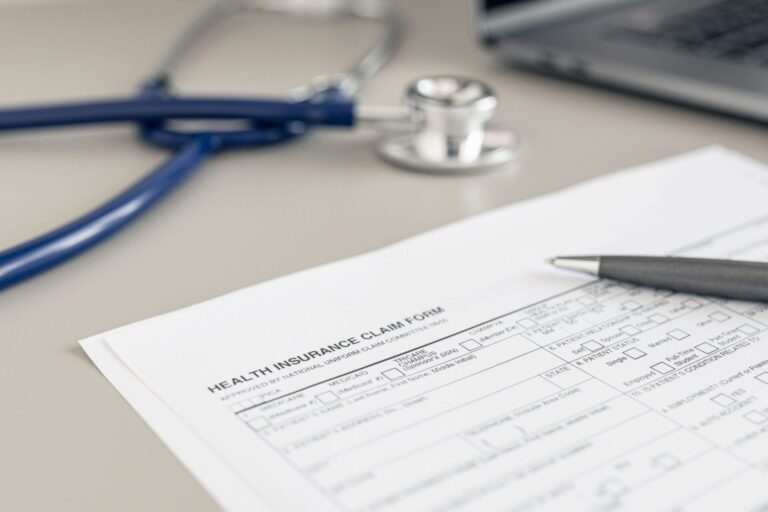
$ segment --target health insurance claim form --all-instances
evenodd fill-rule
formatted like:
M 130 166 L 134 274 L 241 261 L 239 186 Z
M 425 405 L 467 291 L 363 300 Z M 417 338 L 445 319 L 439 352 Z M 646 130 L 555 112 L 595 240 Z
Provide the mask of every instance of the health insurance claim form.
M 561 192 L 454 224 L 371 253 L 272 281 L 83 341 L 83 345 L 97 365 L 225 509 L 297 511 L 754 511 L 768 508 L 768 306 L 693 296 L 588 278 L 552 270 L 541 260 L 559 253 L 633 253 L 768 259 L 768 169 L 725 149 L 710 148 L 613 175 Z

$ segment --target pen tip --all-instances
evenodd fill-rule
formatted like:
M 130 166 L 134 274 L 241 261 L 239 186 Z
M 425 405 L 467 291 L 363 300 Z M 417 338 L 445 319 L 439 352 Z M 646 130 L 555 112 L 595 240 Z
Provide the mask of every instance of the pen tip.
M 545 263 L 550 265 L 554 265 L 555 263 L 556 258 L 552 257 L 548 258 L 547 257 L 544 261 Z

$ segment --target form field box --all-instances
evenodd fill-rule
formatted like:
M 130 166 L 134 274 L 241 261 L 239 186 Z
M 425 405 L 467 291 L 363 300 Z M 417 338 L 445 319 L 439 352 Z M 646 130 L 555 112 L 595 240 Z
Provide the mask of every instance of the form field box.
M 594 297 L 590 296 L 582 296 L 577 299 L 577 301 L 581 304 L 585 306 L 588 306 L 593 304 L 597 301 Z
M 594 340 L 589 340 L 589 341 L 582 343 L 581 346 L 591 352 L 595 352 L 605 347 L 600 343 Z
M 404 376 L 405 374 L 400 369 L 396 368 L 392 368 L 390 369 L 382 372 L 382 375 L 390 380 L 395 380 Z
M 695 346 L 695 348 L 706 354 L 709 354 L 714 352 L 718 350 L 717 347 L 707 342 L 705 342 Z
M 624 301 L 621 305 L 622 309 L 629 310 L 631 310 L 630 311 L 639 309 L 643 306 L 642 305 L 636 301 L 632 300 Z
M 723 322 L 731 318 L 729 314 L 719 311 L 709 314 L 708 317 L 718 322 Z
M 700 300 L 691 298 L 689 299 L 683 300 L 682 305 L 689 309 L 697 309 L 703 306 L 703 304 Z
M 738 328 L 739 331 L 745 334 L 750 335 L 757 333 L 759 329 L 753 325 L 745 324 Z
M 729 406 L 737 402 L 735 399 L 725 394 L 719 394 L 712 397 L 711 401 L 720 406 L 725 407 Z
M 331 391 L 327 391 L 318 395 L 316 395 L 316 399 L 322 403 L 327 404 L 335 401 L 339 399 L 339 398 L 335 393 Z
M 690 336 L 691 335 L 687 332 L 680 329 L 676 329 L 667 333 L 668 335 L 677 340 L 681 340 L 686 338 Z
M 629 336 L 633 336 L 638 334 L 642 332 L 641 329 L 637 328 L 636 326 L 630 325 L 624 327 L 620 329 L 621 332 Z
M 471 339 L 460 343 L 460 345 L 464 348 L 469 351 L 472 351 L 481 348 L 482 346 L 480 343 L 473 339 Z
M 666 453 L 662 453 L 654 458 L 652 464 L 657 467 L 667 470 L 672 469 L 680 465 L 680 460 L 672 454 Z
M 639 359 L 647 355 L 647 353 L 637 348 L 631 348 L 623 352 L 625 355 L 633 359 Z
M 768 372 L 764 372 L 755 376 L 755 379 L 765 384 L 768 384 Z
M 524 318 L 516 322 L 521 328 L 529 329 L 539 324 L 534 320 L 530 318 Z
M 270 422 L 263 416 L 258 416 L 248 420 L 248 425 L 254 430 L 259 430 L 269 426 Z
M 556 368 L 544 374 L 543 377 L 560 388 L 565 389 L 575 385 L 580 384 L 592 378 L 590 375 L 579 369 L 569 364 L 561 367 Z
M 657 313 L 648 317 L 648 320 L 658 324 L 664 323 L 670 320 L 669 319 L 668 317 L 662 314 Z
M 664 374 L 668 373 L 674 370 L 674 367 L 664 362 L 660 362 L 651 366 L 650 368 L 655 371 Z
M 598 489 L 598 494 L 602 496 L 617 497 L 627 492 L 628 488 L 626 484 L 620 480 L 616 479 L 611 479 L 603 482 L 599 484 Z
M 747 413 L 742 417 L 754 424 L 760 424 L 765 423 L 768 419 L 765 414 L 755 410 Z

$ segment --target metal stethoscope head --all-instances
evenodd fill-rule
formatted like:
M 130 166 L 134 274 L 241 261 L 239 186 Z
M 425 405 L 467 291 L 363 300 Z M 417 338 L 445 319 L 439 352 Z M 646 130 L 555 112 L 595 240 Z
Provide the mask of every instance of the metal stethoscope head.
M 446 174 L 472 172 L 507 163 L 516 157 L 519 141 L 512 131 L 489 125 L 499 101 L 490 87 L 481 81 L 458 76 L 428 76 L 416 80 L 407 87 L 403 103 L 400 107 L 358 105 L 355 110 L 358 123 L 374 127 L 380 133 L 376 144 L 377 154 L 386 161 L 398 167 L 414 170 Z M 381 22 L 385 32 L 373 46 L 345 71 L 317 76 L 308 83 L 295 89 L 292 95 L 297 101 L 326 98 L 332 94 L 353 99 L 394 54 L 403 38 L 404 30 L 401 18 L 379 0 L 221 0 L 216 2 L 186 30 L 171 48 L 155 74 L 156 79 L 168 83 L 173 72 L 192 47 L 207 31 L 231 14 L 245 8 L 255 8 L 294 14 L 322 16 L 345 16 Z

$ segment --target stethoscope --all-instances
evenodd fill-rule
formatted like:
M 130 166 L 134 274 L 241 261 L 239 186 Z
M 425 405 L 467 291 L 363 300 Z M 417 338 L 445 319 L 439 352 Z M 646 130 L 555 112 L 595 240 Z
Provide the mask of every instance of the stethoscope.
M 134 98 L 48 105 L 0 110 L 0 130 L 9 130 L 102 123 L 133 122 L 138 125 L 140 136 L 146 143 L 174 150 L 171 157 L 136 183 L 93 211 L 52 231 L 0 253 L 0 290 L 44 271 L 80 253 L 105 239 L 136 218 L 190 176 L 208 156 L 225 149 L 244 147 L 256 148 L 288 141 L 304 134 L 311 128 L 321 126 L 351 127 L 368 123 L 380 130 L 376 151 L 381 158 L 399 167 L 417 170 L 444 173 L 468 172 L 509 162 L 516 155 L 517 141 L 511 132 L 486 126 L 498 103 L 493 91 L 482 82 L 458 77 L 429 77 L 416 80 L 408 87 L 402 108 L 368 107 L 355 104 L 355 96 L 394 53 L 403 35 L 403 25 L 396 15 L 378 2 L 350 0 L 291 2 L 233 0 L 218 0 L 186 29 L 171 48 L 161 65 Z M 324 12 L 384 22 L 383 37 L 347 71 L 315 78 L 311 83 L 296 90 L 292 98 L 285 100 L 206 97 L 177 97 L 171 91 L 172 74 L 197 40 L 225 17 L 246 6 L 293 12 L 316 9 L 321 4 Z M 236 129 L 189 130 L 178 128 L 178 123 L 185 120 L 232 120 L 241 123 Z

